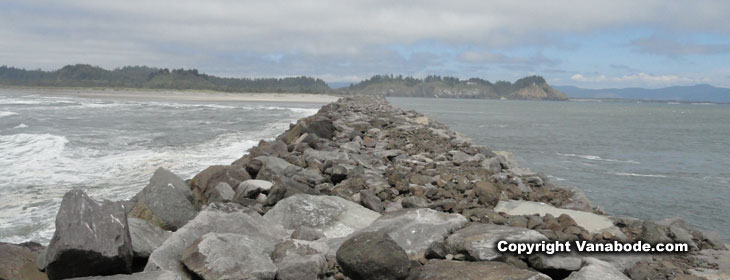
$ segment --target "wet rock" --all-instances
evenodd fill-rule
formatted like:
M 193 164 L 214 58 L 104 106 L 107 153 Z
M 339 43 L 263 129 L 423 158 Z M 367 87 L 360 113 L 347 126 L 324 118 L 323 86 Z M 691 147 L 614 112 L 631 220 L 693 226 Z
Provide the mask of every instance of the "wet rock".
M 464 280 L 510 280 L 514 279 L 545 280 L 551 279 L 550 277 L 530 270 L 521 269 L 506 263 L 500 262 L 470 262 L 443 260 L 430 260 L 422 269 L 418 275 L 413 278 L 419 280 L 463 279 Z
M 481 261 L 488 261 L 498 259 L 502 254 L 496 249 L 496 243 L 501 240 L 511 241 L 532 242 L 536 242 L 548 239 L 537 231 L 520 228 L 489 224 L 475 223 L 453 233 L 446 240 L 446 247 L 448 252 L 452 254 L 462 253 L 466 255 L 471 259 Z
M 287 229 L 292 230 L 302 226 L 306 226 L 322 232 L 327 237 L 343 237 L 352 233 L 368 225 L 381 215 L 356 203 L 334 196 L 316 196 L 304 194 L 297 194 L 280 201 L 264 215 L 264 218 L 270 222 L 282 225 Z
M 430 244 L 436 241 L 441 240 L 451 232 L 460 228 L 466 223 L 466 218 L 458 214 L 449 214 L 425 208 L 408 209 L 386 214 L 376 220 L 366 227 L 361 230 L 361 232 L 373 232 L 377 231 L 386 233 L 411 256 L 419 256 L 424 255 Z
M 243 181 L 251 179 L 251 177 L 244 168 L 233 166 L 215 165 L 217 166 L 210 166 L 195 176 L 193 178 L 190 182 L 190 188 L 193 194 L 194 201 L 193 202 L 194 206 L 198 209 L 207 204 L 211 193 L 220 182 L 224 182 L 231 186 L 238 186 Z
M 608 263 L 594 258 L 588 257 L 584 259 L 584 264 L 582 268 L 578 271 L 571 273 L 569 277 L 565 280 L 591 280 L 595 279 L 618 280 L 631 280 L 620 271 Z
M 55 221 L 56 230 L 46 252 L 46 271 L 49 279 L 62 279 L 76 277 L 130 273 L 133 259 L 133 252 L 126 212 L 121 203 L 108 201 L 98 202 L 90 198 L 83 190 L 73 190 L 65 193 Z
M 128 222 L 134 256 L 136 258 L 146 258 L 164 242 L 172 233 L 155 226 L 150 224 L 144 220 L 132 217 L 128 217 Z
M 156 250 L 150 256 L 144 271 L 168 270 L 183 275 L 185 279 L 190 279 L 180 261 L 185 250 L 196 240 L 207 233 L 233 233 L 245 236 L 249 239 L 254 241 L 258 246 L 272 250 L 275 244 L 284 239 L 287 235 L 286 231 L 279 225 L 271 223 L 256 212 L 235 204 L 214 203 L 209 205 L 198 214 L 194 219 L 174 233 Z
M 257 238 L 253 238 L 249 235 L 230 233 L 216 233 L 212 232 L 203 235 L 184 250 L 181 260 L 188 269 L 204 279 L 275 279 L 277 268 L 269 257 L 272 247 L 266 243 L 259 243 Z
M 405 279 L 408 275 L 411 265 L 407 254 L 387 233 L 381 232 L 365 232 L 356 234 L 346 240 L 338 249 L 336 255 L 337 262 L 343 269 L 348 277 L 356 280 L 361 279 Z
M 44 253 L 42 245 L 35 243 L 39 248 L 28 247 L 29 243 L 21 244 L 12 244 L 0 242 L 0 279 L 44 280 L 48 278 L 45 273 L 40 272 L 37 267 L 36 261 L 39 253 Z
M 146 221 L 163 229 L 173 231 L 183 226 L 197 214 L 190 200 L 191 193 L 186 184 L 177 176 L 164 169 L 160 168 L 155 172 L 148 185 L 139 192 L 135 197 L 136 202 L 129 215 Z

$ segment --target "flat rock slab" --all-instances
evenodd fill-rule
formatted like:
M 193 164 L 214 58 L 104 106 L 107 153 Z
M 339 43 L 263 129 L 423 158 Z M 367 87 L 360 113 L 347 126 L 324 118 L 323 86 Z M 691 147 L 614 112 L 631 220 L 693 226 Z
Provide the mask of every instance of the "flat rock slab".
M 146 258 L 164 242 L 173 232 L 166 231 L 156 226 L 150 224 L 144 220 L 132 217 L 128 217 L 128 223 L 130 231 L 134 255 L 135 257 Z
M 411 256 L 417 257 L 423 254 L 433 242 L 442 240 L 450 233 L 462 227 L 467 222 L 465 217 L 459 214 L 451 214 L 425 208 L 407 209 L 394 212 L 384 215 L 365 228 L 360 232 L 370 232 L 377 231 L 386 233 Z
M 285 230 L 279 225 L 272 223 L 253 210 L 246 209 L 236 204 L 225 204 L 213 203 L 204 208 L 196 217 L 183 227 L 174 233 L 156 250 L 150 256 L 144 271 L 168 270 L 183 275 L 185 279 L 190 279 L 180 261 L 185 250 L 204 234 L 212 232 L 219 233 L 234 233 L 244 235 L 257 242 L 263 247 L 273 249 L 274 245 L 280 241 L 285 239 L 287 235 Z
M 469 262 L 442 260 L 432 260 L 423 266 L 419 274 L 415 279 L 420 280 L 434 280 L 451 279 L 474 280 L 513 280 L 517 279 L 534 280 L 550 280 L 551 278 L 543 274 L 525 269 L 521 269 L 506 263 L 485 261 L 486 262 Z
M 130 273 L 133 259 L 133 253 L 131 237 L 127 221 L 127 213 L 122 203 L 108 201 L 98 202 L 92 199 L 83 190 L 73 190 L 65 193 L 55 221 L 56 229 L 46 252 L 46 271 L 49 279 L 63 279 L 76 277 Z
M 542 216 L 546 214 L 550 214 L 557 217 L 562 214 L 566 214 L 573 218 L 578 226 L 580 226 L 592 233 L 596 233 L 609 232 L 615 236 L 623 236 L 620 230 L 613 223 L 609 217 L 588 212 L 566 209 L 557 208 L 553 206 L 544 203 L 527 201 L 500 201 L 494 209 L 497 212 L 503 212 L 512 215 L 529 215 L 538 214 Z
M 578 271 L 571 273 L 569 277 L 566 278 L 566 280 L 592 280 L 596 279 L 611 280 L 630 280 L 630 278 L 625 275 L 620 271 L 610 264 L 606 262 L 593 258 L 588 257 L 584 259 L 584 264 L 582 268 Z
M 446 245 L 448 253 L 457 254 L 462 253 L 475 260 L 484 261 L 494 260 L 502 255 L 496 248 L 496 244 L 499 240 L 503 240 L 516 242 L 518 241 L 535 242 L 548 239 L 537 231 L 527 229 L 500 225 L 475 223 L 455 232 L 446 239 Z
M 204 279 L 250 279 L 273 280 L 276 275 L 277 268 L 269 257 L 271 248 L 268 244 L 259 242 L 250 236 L 231 233 L 207 233 L 198 239 L 185 250 L 182 257 L 182 261 L 188 269 Z
M 278 202 L 275 206 L 264 215 L 264 218 L 270 222 L 282 225 L 287 230 L 294 230 L 302 226 L 305 226 L 316 230 L 322 233 L 328 238 L 344 237 L 369 225 L 378 218 L 380 214 L 355 203 L 336 196 L 317 196 L 305 194 L 296 194 Z

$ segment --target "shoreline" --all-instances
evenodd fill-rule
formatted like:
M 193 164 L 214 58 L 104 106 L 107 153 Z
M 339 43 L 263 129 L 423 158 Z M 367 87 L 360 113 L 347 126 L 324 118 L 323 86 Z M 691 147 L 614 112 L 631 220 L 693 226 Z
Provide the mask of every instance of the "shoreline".
M 169 90 L 114 88 L 59 88 L 37 87 L 15 87 L 1 86 L 0 93 L 8 92 L 37 94 L 51 96 L 67 96 L 87 98 L 122 99 L 141 99 L 175 101 L 197 101 L 220 102 L 273 102 L 296 103 L 308 103 L 325 104 L 337 101 L 339 97 L 325 94 L 293 93 L 235 93 L 211 91 L 199 90 Z

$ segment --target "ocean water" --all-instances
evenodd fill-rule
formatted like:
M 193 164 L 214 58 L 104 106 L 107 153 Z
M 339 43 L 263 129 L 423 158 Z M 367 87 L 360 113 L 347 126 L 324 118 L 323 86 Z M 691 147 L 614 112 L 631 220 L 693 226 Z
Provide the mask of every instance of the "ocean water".
M 316 113 L 321 104 L 305 104 L 234 102 L 184 102 L 141 99 L 127 99 L 119 100 L 53 96 L 3 91 L 0 96 L 0 241 L 17 243 L 31 240 L 47 244 L 55 230 L 53 222 L 63 194 L 70 189 L 83 188 L 93 197 L 100 199 L 118 200 L 130 198 L 144 187 L 157 167 L 166 167 L 186 180 L 210 165 L 230 163 L 241 156 L 261 139 L 271 139 L 287 129 L 289 124 L 303 117 Z
M 419 111 L 442 122 L 478 143 L 499 150 L 512 151 L 520 166 L 547 173 L 554 184 L 580 187 L 593 203 L 602 206 L 610 215 L 625 215 L 646 219 L 656 219 L 679 216 L 700 229 L 716 231 L 730 241 L 730 105 L 623 102 L 555 102 L 486 100 L 388 98 L 394 105 Z

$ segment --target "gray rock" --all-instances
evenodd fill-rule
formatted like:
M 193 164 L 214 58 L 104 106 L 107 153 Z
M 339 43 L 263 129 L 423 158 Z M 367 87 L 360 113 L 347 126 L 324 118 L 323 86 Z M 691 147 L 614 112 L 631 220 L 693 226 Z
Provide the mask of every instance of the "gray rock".
M 124 274 L 109 276 L 84 277 L 82 278 L 71 278 L 74 280 L 183 280 L 184 278 L 178 274 L 170 271 L 155 271 L 153 272 L 143 272 L 131 274 Z
M 35 280 L 44 280 L 48 279 L 45 273 L 43 273 L 38 270 L 36 261 L 39 254 L 44 254 L 42 245 L 36 243 L 33 245 L 38 245 L 38 248 L 27 247 L 28 243 L 22 244 L 12 244 L 0 242 L 0 279 L 12 279 Z
M 243 167 L 239 166 L 218 165 L 214 166 L 210 166 L 192 178 L 190 182 L 190 188 L 193 194 L 193 204 L 196 209 L 200 209 L 207 204 L 211 193 L 220 182 L 224 182 L 231 186 L 238 186 L 243 181 L 250 179 L 252 178 Z
M 197 239 L 207 233 L 213 232 L 218 233 L 234 233 L 246 236 L 263 248 L 273 248 L 276 243 L 284 239 L 287 235 L 285 230 L 279 225 L 272 223 L 253 210 L 246 209 L 236 204 L 221 204 L 215 203 L 209 205 L 198 214 L 194 219 L 174 233 L 156 250 L 150 256 L 144 271 L 169 270 L 184 275 L 185 279 L 189 279 L 180 261 L 184 250 L 190 246 Z
M 391 202 L 386 205 L 384 212 L 389 213 L 395 212 L 403 209 L 402 200 L 396 200 L 398 201 Z
M 474 280 L 513 280 L 517 279 L 534 280 L 550 280 L 551 278 L 543 274 L 525 269 L 521 269 L 508 263 L 487 261 L 481 262 L 469 262 L 445 260 L 430 260 L 427 264 L 423 266 L 419 274 L 412 279 L 421 280 L 434 280 L 451 279 Z
M 485 169 L 489 170 L 492 174 L 496 174 L 500 172 L 502 168 L 501 164 L 498 158 L 494 157 L 483 160 L 480 165 Z
M 501 240 L 511 241 L 536 242 L 548 239 L 545 236 L 536 231 L 523 228 L 519 228 L 499 225 L 475 223 L 455 232 L 446 239 L 447 251 L 452 254 L 462 253 L 468 256 L 472 259 L 480 261 L 489 261 L 497 259 L 502 255 L 496 248 L 496 243 Z
M 296 228 L 292 234 L 291 233 L 291 238 L 296 239 L 310 241 L 321 239 L 326 237 L 324 234 L 312 228 L 305 226 L 301 226 L 297 228 Z
M 659 243 L 667 243 L 672 242 L 672 239 L 668 237 L 668 232 L 669 228 L 665 226 L 659 225 L 655 223 L 650 221 L 646 221 L 642 226 L 642 234 L 640 239 L 648 243 L 654 244 Z
M 387 233 L 381 232 L 365 232 L 355 234 L 344 242 L 337 251 L 336 256 L 337 262 L 345 272 L 347 276 L 355 280 L 362 279 L 405 279 L 408 275 L 411 265 L 407 254 Z
M 401 201 L 403 208 L 425 208 L 429 207 L 429 204 L 427 200 L 421 197 L 413 196 L 404 197 Z
M 488 181 L 477 181 L 475 184 L 475 192 L 479 200 L 482 204 L 487 205 L 493 206 L 498 203 L 501 192 L 495 185 Z
M 316 196 L 304 194 L 297 194 L 280 201 L 264 215 L 264 218 L 273 223 L 283 225 L 285 229 L 293 230 L 302 226 L 306 226 L 322 232 L 327 238 L 336 237 L 344 237 L 368 225 L 380 216 L 380 214 L 355 203 L 336 196 Z
M 128 222 L 131 238 L 134 256 L 140 258 L 146 258 L 164 242 L 172 233 L 164 230 L 145 221 L 134 217 L 128 217 Z
M 537 254 L 533 254 L 528 257 L 528 261 L 531 267 L 539 271 L 552 270 L 560 270 L 575 271 L 579 270 L 582 266 L 582 257 L 577 255 L 571 254 L 560 254 L 548 255 L 539 253 Z
M 55 222 L 56 229 L 46 253 L 46 269 L 49 279 L 62 279 L 76 277 L 130 273 L 133 259 L 133 252 L 126 211 L 121 203 L 108 201 L 98 202 L 90 198 L 83 190 L 72 190 L 65 194 L 61 203 Z
M 449 153 L 452 157 L 452 161 L 457 164 L 460 164 L 471 160 L 472 158 L 471 156 L 461 151 L 454 150 L 449 152 Z
M 651 254 L 639 253 L 633 253 L 629 254 L 625 253 L 619 254 L 604 254 L 600 253 L 598 254 L 592 254 L 588 256 L 604 261 L 610 264 L 620 271 L 625 272 L 639 262 L 644 262 L 648 263 L 652 261 L 652 258 Z
M 531 215 L 538 214 L 542 216 L 549 213 L 555 217 L 565 214 L 571 217 L 577 224 L 593 234 L 598 233 L 608 232 L 621 239 L 625 239 L 625 235 L 614 225 L 612 220 L 608 217 L 588 212 L 558 208 L 544 203 L 528 201 L 500 201 L 494 209 L 497 212 L 504 212 L 510 215 Z
M 701 268 L 690 269 L 691 274 L 711 280 L 721 280 L 730 279 L 730 251 L 726 250 L 705 249 L 700 251 L 697 258 L 709 264 L 713 264 L 717 269 Z
M 293 239 L 291 239 L 281 242 L 275 245 L 273 250 L 270 255 L 273 262 L 278 263 L 288 256 L 299 256 L 320 255 L 324 255 L 328 253 L 330 249 L 324 242 L 309 241 Z
M 326 258 L 322 255 L 309 255 L 307 256 L 287 256 L 280 262 L 276 264 L 278 270 L 276 276 L 276 280 L 313 280 L 322 279 L 327 270 L 327 263 Z
M 235 193 L 231 186 L 225 182 L 219 182 L 210 193 L 209 198 L 209 202 L 229 202 L 233 200 Z
M 450 214 L 441 212 L 426 208 L 419 208 L 417 209 L 408 209 L 386 214 L 376 220 L 371 224 L 360 231 L 363 232 L 373 232 L 377 231 L 386 233 L 411 256 L 417 257 L 425 254 L 425 252 L 434 241 L 443 240 L 444 237 L 455 230 L 459 229 L 467 222 L 465 217 L 459 214 Z
M 267 243 L 260 243 L 260 238 L 249 235 L 230 233 L 216 233 L 212 232 L 203 235 L 186 248 L 182 256 L 182 261 L 188 269 L 204 279 L 259 279 L 264 280 L 275 279 L 277 268 L 269 257 L 272 247 Z
M 263 180 L 259 180 L 251 179 L 253 180 L 248 180 L 241 182 L 238 187 L 236 192 L 235 199 L 242 198 L 256 198 L 258 194 L 263 193 L 268 193 L 273 185 L 273 183 L 269 181 Z
M 584 259 L 584 264 L 582 268 L 578 271 L 571 273 L 569 277 L 566 278 L 566 280 L 592 280 L 596 279 L 615 280 L 630 280 L 630 278 L 625 275 L 620 271 L 608 263 L 594 258 L 588 257 Z
M 197 214 L 190 200 L 190 191 L 185 192 L 180 185 L 181 179 L 168 171 L 163 169 L 158 169 L 150 180 L 150 183 L 135 196 L 136 202 L 129 215 L 142 219 L 163 229 L 174 231 L 181 227 L 190 220 Z
M 376 196 L 371 190 L 367 189 L 365 190 L 361 190 L 359 194 L 360 194 L 360 203 L 367 208 L 377 212 L 382 212 L 383 210 L 382 203 L 379 197 Z

